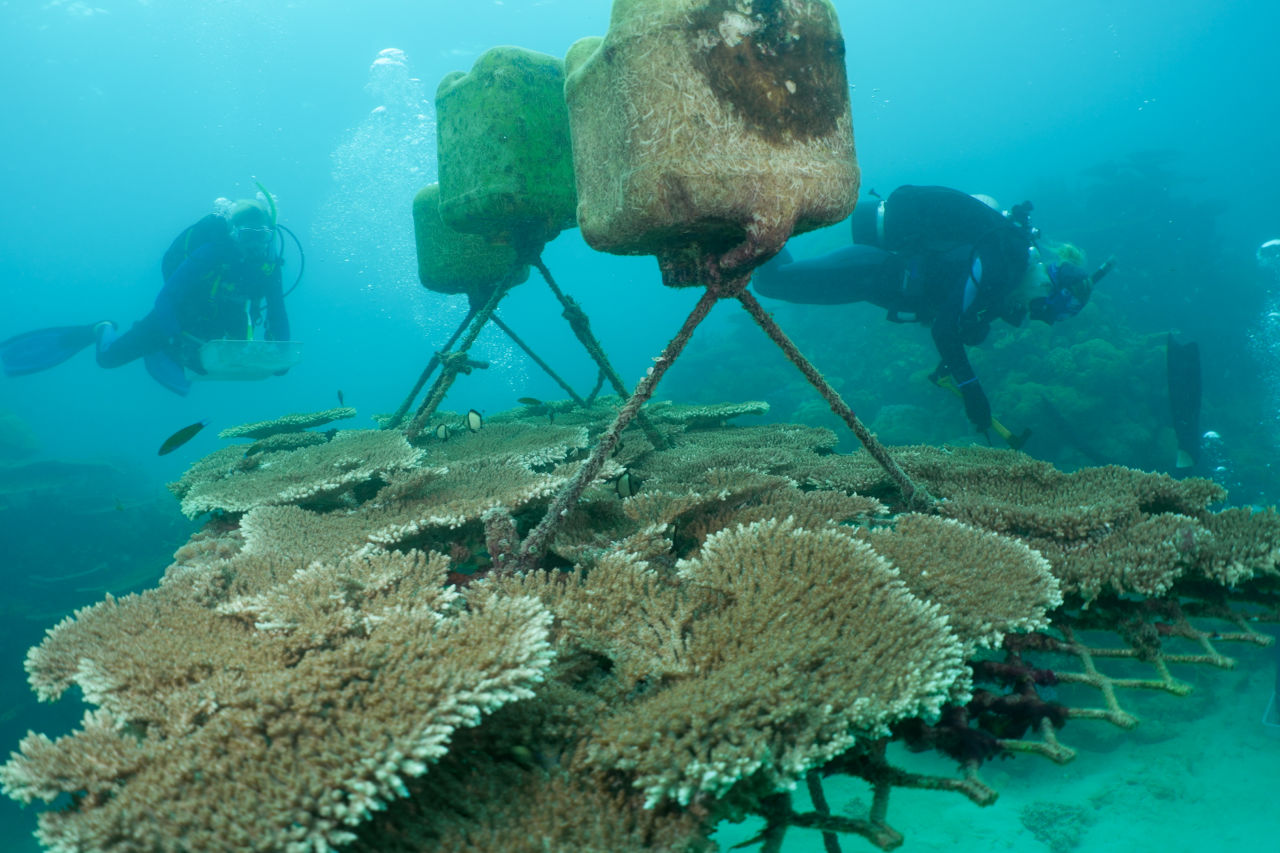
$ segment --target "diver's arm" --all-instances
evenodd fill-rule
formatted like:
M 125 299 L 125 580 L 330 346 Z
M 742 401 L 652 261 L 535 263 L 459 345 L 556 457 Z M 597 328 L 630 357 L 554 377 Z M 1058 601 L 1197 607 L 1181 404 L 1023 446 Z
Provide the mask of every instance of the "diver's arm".
M 946 306 L 931 326 L 931 335 L 944 367 L 960 389 L 967 416 L 977 429 L 985 430 L 991 427 L 991 411 L 990 404 L 969 361 L 960 333 L 960 313 L 951 306 Z

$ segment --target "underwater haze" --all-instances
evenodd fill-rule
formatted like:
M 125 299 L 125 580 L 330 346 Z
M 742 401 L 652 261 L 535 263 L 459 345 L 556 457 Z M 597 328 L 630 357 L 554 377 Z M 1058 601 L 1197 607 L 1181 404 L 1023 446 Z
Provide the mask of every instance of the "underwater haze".
M 252 197 L 261 182 L 305 251 L 305 274 L 287 300 L 293 338 L 304 343 L 304 359 L 285 376 L 250 382 L 197 382 L 185 398 L 157 385 L 139 363 L 104 371 L 86 351 L 47 373 L 0 379 L 0 567 L 6 592 L 0 636 L 0 743 L 13 750 L 26 730 L 69 730 L 82 715 L 74 700 L 40 708 L 26 684 L 22 657 L 63 616 L 102 599 L 155 585 L 175 549 L 196 530 L 163 486 L 221 444 L 218 429 L 347 403 L 360 411 L 356 427 L 396 407 L 466 313 L 465 298 L 428 292 L 418 281 L 411 208 L 414 193 L 436 179 L 435 84 L 494 45 L 513 44 L 561 57 L 577 38 L 607 31 L 610 4 L 601 0 L 49 0 L 0 0 L 0 168 L 6 193 L 0 208 L 1 339 L 41 327 L 112 321 L 125 328 L 148 312 L 161 286 L 160 259 L 175 234 L 214 209 L 215 199 Z M 1198 344 L 1202 358 L 1204 458 L 1194 472 L 1226 485 L 1232 505 L 1271 505 L 1280 495 L 1280 270 L 1257 263 L 1257 247 L 1280 236 L 1279 5 L 1272 0 L 1109 0 L 834 0 L 844 33 L 862 192 L 933 183 L 994 196 L 1005 208 L 1032 199 L 1035 224 L 1052 240 L 1076 243 L 1094 267 L 1113 256 L 1117 266 L 1064 338 L 1024 338 L 1003 330 L 972 354 L 998 419 L 1033 432 L 1027 451 L 1065 468 L 1112 463 L 1172 472 L 1176 448 L 1165 377 L 1165 336 Z M 1101 742 L 1067 771 L 1027 757 L 1009 763 L 1019 791 L 990 809 L 947 802 L 933 818 L 928 792 L 894 801 L 907 851 L 1058 849 L 1018 822 L 1019 805 L 1070 796 L 1111 811 L 1072 850 L 1272 849 L 1280 836 L 1274 811 L 1280 740 L 1263 738 L 1259 722 L 1274 678 L 1269 652 L 1242 656 L 1240 671 L 1197 684 L 1207 698 L 1160 743 Z M 893 325 L 870 306 L 768 306 L 887 444 L 976 442 L 959 404 L 924 378 L 937 360 L 924 327 Z M 625 383 L 633 386 L 676 330 L 699 294 L 663 287 L 654 259 L 598 254 L 569 229 L 545 249 L 560 286 L 582 305 Z M 689 402 L 766 399 L 773 419 L 844 429 L 748 323 L 722 306 L 656 394 Z M 443 408 L 496 414 L 522 398 L 561 399 L 563 392 L 507 340 L 488 330 L 472 351 L 491 367 L 458 379 Z M 584 395 L 597 376 L 546 289 L 532 279 L 504 301 L 503 316 Z M 0 801 L 0 851 L 34 851 L 35 810 Z M 1114 781 L 1141 773 L 1145 762 L 1196 778 L 1147 797 Z M 803 257 L 848 244 L 847 224 L 797 237 L 792 250 Z M 1120 807 L 1161 828 L 1159 848 L 1113 821 Z M 174 430 L 207 419 L 210 427 L 168 456 L 156 451 Z M 794 832 L 785 850 L 821 850 L 821 839 Z M 284 284 L 293 283 L 302 257 L 287 244 Z M 750 836 L 735 827 L 718 840 L 725 848 Z M 1029 347 L 1060 344 L 1063 357 Z

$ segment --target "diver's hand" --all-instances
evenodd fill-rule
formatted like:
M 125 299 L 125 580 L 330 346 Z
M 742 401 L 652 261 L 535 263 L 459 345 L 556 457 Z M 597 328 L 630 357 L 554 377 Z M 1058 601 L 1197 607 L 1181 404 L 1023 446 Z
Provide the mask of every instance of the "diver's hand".
M 990 429 L 992 425 L 992 417 L 990 403 L 976 378 L 960 386 L 962 396 L 967 417 L 978 431 L 984 432 Z

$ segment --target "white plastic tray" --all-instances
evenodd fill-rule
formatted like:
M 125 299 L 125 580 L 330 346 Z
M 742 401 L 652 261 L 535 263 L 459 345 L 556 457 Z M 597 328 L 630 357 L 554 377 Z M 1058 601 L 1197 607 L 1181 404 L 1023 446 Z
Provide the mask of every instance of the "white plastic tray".
M 291 368 L 301 361 L 303 343 L 295 341 L 267 341 L 215 340 L 204 343 L 199 352 L 199 360 L 204 374 L 194 373 L 190 378 L 212 380 L 244 380 L 265 379 L 283 370 Z

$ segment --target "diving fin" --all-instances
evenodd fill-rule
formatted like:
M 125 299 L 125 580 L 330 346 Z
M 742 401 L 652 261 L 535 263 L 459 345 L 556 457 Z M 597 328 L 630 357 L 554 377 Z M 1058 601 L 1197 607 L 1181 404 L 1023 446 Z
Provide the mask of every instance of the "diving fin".
M 1178 344 L 1169 333 L 1166 344 L 1167 366 L 1167 378 L 1172 417 L 1178 449 L 1176 460 L 1176 469 L 1193 468 L 1199 461 L 1202 437 L 1199 423 L 1201 404 L 1201 367 L 1199 349 L 1196 343 Z
M 99 324 L 53 327 L 29 331 L 0 342 L 0 360 L 3 364 L 4 373 L 8 376 L 28 375 L 55 367 L 94 343 L 97 338 L 96 329 Z

